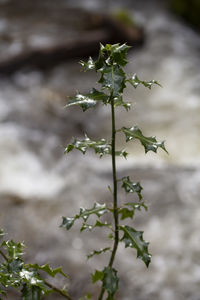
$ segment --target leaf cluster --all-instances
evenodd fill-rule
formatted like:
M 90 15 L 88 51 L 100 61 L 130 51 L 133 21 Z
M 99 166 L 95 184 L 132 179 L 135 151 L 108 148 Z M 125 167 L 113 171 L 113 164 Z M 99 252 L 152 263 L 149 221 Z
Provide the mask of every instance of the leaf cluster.
M 13 288 L 20 291 L 22 299 L 27 300 L 39 300 L 53 292 L 58 292 L 63 295 L 67 296 L 67 292 L 63 289 L 59 289 L 50 284 L 41 276 L 40 271 L 45 273 L 51 277 L 55 277 L 58 273 L 67 278 L 67 276 L 60 267 L 55 269 L 53 269 L 47 264 L 41 266 L 37 264 L 29 264 L 25 263 L 23 258 L 25 246 L 23 243 L 19 242 L 19 243 L 12 240 L 4 240 L 4 236 L 5 237 L 3 230 L 1 228 L 0 233 L 0 238 L 4 241 L 1 241 L 0 248 L 0 254 L 1 258 L 0 265 L 0 300 L 6 297 L 8 288 Z
M 90 56 L 89 61 L 85 62 L 81 61 L 81 65 L 85 71 L 90 70 L 94 70 L 99 74 L 99 78 L 98 82 L 101 86 L 101 91 L 94 88 L 89 93 L 84 95 L 79 93 L 73 97 L 69 97 L 69 101 L 66 107 L 77 105 L 81 107 L 85 111 L 90 108 L 94 108 L 98 103 L 102 103 L 104 105 L 111 105 L 111 101 L 114 101 L 114 107 L 120 106 L 123 107 L 128 111 L 132 104 L 123 100 L 123 92 L 126 87 L 127 83 L 131 84 L 136 89 L 140 84 L 149 89 L 151 89 L 153 85 L 161 86 L 159 82 L 154 80 L 146 81 L 140 80 L 136 74 L 129 76 L 124 72 L 123 68 L 127 63 L 127 52 L 130 47 L 125 44 L 104 45 L 100 44 L 100 49 L 98 58 L 95 62 Z M 146 153 L 150 151 L 157 152 L 158 147 L 166 152 L 167 152 L 163 141 L 160 142 L 156 140 L 155 136 L 146 137 L 136 125 L 129 128 L 123 127 L 117 131 L 125 133 L 126 142 L 133 140 L 139 140 Z M 98 141 L 93 141 L 85 135 L 85 139 L 81 140 L 74 139 L 74 141 L 65 148 L 65 153 L 71 152 L 74 149 L 79 149 L 84 155 L 88 148 L 92 148 L 101 157 L 105 154 L 111 154 L 111 142 L 107 142 L 104 138 Z M 116 156 L 122 156 L 126 158 L 128 154 L 125 150 L 116 151 Z

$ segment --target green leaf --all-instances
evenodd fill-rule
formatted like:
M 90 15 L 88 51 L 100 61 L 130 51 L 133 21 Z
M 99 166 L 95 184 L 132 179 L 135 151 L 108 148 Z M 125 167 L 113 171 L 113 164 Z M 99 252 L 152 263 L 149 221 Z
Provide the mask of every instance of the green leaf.
M 90 293 L 87 293 L 85 296 L 80 298 L 79 300 L 85 300 L 92 299 L 92 297 Z
M 130 128 L 123 127 L 121 130 L 125 135 L 126 136 L 126 140 L 127 142 L 135 138 L 136 139 L 138 139 L 144 147 L 145 149 L 145 153 L 147 153 L 149 151 L 157 152 L 157 149 L 160 148 L 166 152 L 167 153 L 168 153 L 164 145 L 164 141 L 160 142 L 157 141 L 155 137 L 156 136 L 149 137 L 145 137 L 142 133 L 142 131 L 136 126 L 134 126 Z
M 151 260 L 151 256 L 148 252 L 148 247 L 149 243 L 143 240 L 143 232 L 141 231 L 137 231 L 133 228 L 126 225 L 124 226 L 120 226 L 120 228 L 124 233 L 124 235 L 121 240 L 122 241 L 125 243 L 125 247 L 129 247 L 134 248 L 137 250 L 137 258 L 139 258 L 143 260 L 143 261 L 146 265 L 148 267 Z
M 100 228 L 105 227 L 112 228 L 112 225 L 106 222 L 104 222 L 104 223 L 99 221 L 98 219 L 93 227 L 102 227 Z
M 100 48 L 100 55 L 101 61 L 103 60 L 107 64 L 111 63 L 113 64 L 117 64 L 121 66 L 125 66 L 127 63 L 127 58 L 126 60 L 127 52 L 131 47 L 124 44 L 120 45 L 119 43 L 116 44 L 106 44 L 104 47 L 101 43 Z M 101 69 L 103 65 L 103 64 L 101 62 L 100 67 Z M 98 59 L 98 69 L 99 67 L 99 57 Z
M 82 232 L 83 231 L 87 229 L 91 231 L 92 230 L 97 227 L 106 227 L 112 229 L 112 225 L 107 223 L 108 222 L 105 222 L 103 223 L 98 220 L 97 220 L 95 224 L 93 225 L 85 223 L 83 223 L 80 231 Z
M 85 139 L 81 140 L 75 139 L 74 140 L 72 143 L 67 146 L 64 152 L 66 154 L 70 152 L 74 149 L 81 151 L 84 155 L 89 148 L 93 149 L 94 150 L 96 154 L 98 154 L 100 158 L 104 155 L 111 155 L 112 149 L 111 144 L 109 143 L 104 139 L 102 139 L 98 141 L 93 141 L 86 135 L 85 134 Z M 122 150 L 116 151 L 115 154 L 117 156 L 123 157 L 126 159 L 128 154 L 125 149 Z
M 91 274 L 92 279 L 92 283 L 96 283 L 98 281 L 103 279 L 104 275 L 103 271 L 95 270 L 95 273 L 93 274 Z
M 64 107 L 69 107 L 74 105 L 78 105 L 85 111 L 90 108 L 92 108 L 96 105 L 98 101 L 102 101 L 105 104 L 107 104 L 109 100 L 109 96 L 104 93 L 99 91 L 94 88 L 93 88 L 91 92 L 85 95 L 79 94 L 78 94 L 74 97 L 69 97 L 69 103 Z
M 108 237 L 110 240 L 114 240 L 114 237 L 112 233 L 110 233 L 109 232 Z
M 62 217 L 62 225 L 61 223 L 60 227 L 63 227 L 67 229 L 68 230 L 73 226 L 75 219 L 74 217 L 70 218 L 71 217 Z
M 147 210 L 147 206 L 143 203 L 145 202 L 139 203 L 129 202 L 124 204 L 125 206 L 129 206 L 131 209 L 126 208 L 128 207 L 123 207 L 119 208 L 119 214 L 121 214 L 121 220 L 123 220 L 127 218 L 131 218 L 132 219 L 135 213 L 135 210 L 139 210 L 140 211 L 142 206 L 145 210 Z
M 85 223 L 83 223 L 81 227 L 80 232 L 81 232 L 87 229 L 87 230 L 91 231 L 94 227 L 95 226 Z
M 100 43 L 100 49 L 97 61 L 95 63 L 95 70 L 97 71 L 101 69 L 105 64 L 104 51 L 105 47 Z
M 90 108 L 93 108 L 95 105 L 96 107 L 97 101 L 93 99 L 86 95 L 78 94 L 74 97 L 69 97 L 70 101 L 69 102 L 65 107 L 68 107 L 74 105 L 79 105 L 83 110 L 84 111 L 85 111 Z
M 76 220 L 82 218 L 84 222 L 81 228 L 81 232 L 82 231 L 86 229 L 90 229 L 89 230 L 93 229 L 94 226 L 90 225 L 85 223 L 89 217 L 89 216 L 93 214 L 99 217 L 100 217 L 107 212 L 106 204 L 101 204 L 97 202 L 95 202 L 93 207 L 90 209 L 80 208 L 80 213 L 71 218 L 62 217 L 63 220 L 61 225 L 59 226 L 65 228 L 68 230 L 71 228 L 75 221 Z
M 115 156 L 125 157 L 123 158 L 127 159 L 128 153 L 127 154 L 126 150 L 122 150 L 118 151 L 115 151 Z
M 52 277 L 54 277 L 58 274 L 60 274 L 67 278 L 69 277 L 63 272 L 63 271 L 61 267 L 60 267 L 53 269 L 48 265 L 50 264 L 46 264 L 41 266 L 37 264 L 27 264 L 26 267 L 35 269 L 36 270 L 40 270 L 45 272 Z
M 44 286 L 43 281 L 40 277 L 36 270 L 33 269 L 23 268 L 19 273 L 20 278 L 22 282 L 28 283 L 28 284 L 40 287 L 43 287 Z
M 141 192 L 143 188 L 142 187 L 139 182 L 137 182 L 135 183 L 130 180 L 129 176 L 128 176 L 121 178 L 122 182 L 122 186 L 121 186 L 125 191 L 127 193 L 135 193 L 133 192 L 137 193 L 137 194 L 139 198 L 139 200 L 142 200 L 142 196 Z
M 134 211 L 132 208 L 131 210 L 125 207 L 119 209 L 119 214 L 121 214 L 121 220 L 123 220 L 127 218 L 131 218 L 132 219 L 134 215 Z
M 117 65 L 112 65 L 110 66 L 106 66 L 101 69 L 100 68 L 101 76 L 101 77 L 99 81 L 97 81 L 101 84 L 103 89 L 108 89 L 112 94 L 115 97 L 119 96 L 123 91 L 123 90 L 126 86 L 125 85 L 125 74 L 123 70 Z
M 108 247 L 98 250 L 94 250 L 88 255 L 87 256 L 88 259 L 92 258 L 94 255 L 99 255 L 106 252 L 111 250 L 110 247 Z
M 91 57 L 90 56 L 87 62 L 81 61 L 80 62 L 81 65 L 85 71 L 95 69 L 95 63 Z
M 103 289 L 105 289 L 107 291 L 108 295 L 114 295 L 118 288 L 118 280 L 119 282 L 117 275 L 117 271 L 111 267 L 105 267 L 103 271 L 94 270 L 96 271 L 94 272 L 96 273 L 92 274 L 92 282 L 95 283 L 100 280 L 102 281 L 103 285 Z
M 82 208 L 80 209 L 80 213 L 78 217 L 81 218 L 79 217 L 83 218 L 84 221 L 86 221 L 90 215 L 94 214 L 98 216 L 99 217 L 100 217 L 107 212 L 106 204 L 101 204 L 97 202 L 95 202 L 93 207 L 90 209 L 86 209 Z
M 121 44 L 123 45 L 117 44 L 115 44 L 111 46 L 111 50 L 113 59 L 115 63 L 119 64 L 117 65 L 125 66 L 127 63 L 128 62 L 126 58 L 127 54 L 127 51 L 132 47 L 125 45 L 127 44 Z
M 121 95 L 119 96 L 114 98 L 114 107 L 121 106 L 123 106 L 126 110 L 126 111 L 130 110 L 131 106 L 131 103 L 124 102 L 122 97 Z
M 138 209 L 136 210 L 141 210 L 141 206 L 142 207 L 147 211 L 148 209 L 148 207 L 146 206 L 144 202 L 136 203 L 132 202 L 128 202 L 123 205 L 129 206 L 133 208 L 134 210 Z
M 40 300 L 41 298 L 41 289 L 38 287 L 33 285 L 29 286 L 26 283 L 23 287 L 21 293 L 22 291 L 22 298 L 25 300 Z
M 7 268 L 8 268 L 8 272 L 11 273 L 16 273 L 21 271 L 24 264 L 24 263 L 21 259 L 17 258 L 19 259 L 15 259 L 8 263 Z
M 85 136 L 85 139 L 81 140 L 74 139 L 74 140 L 71 145 L 70 143 L 65 150 L 65 153 L 68 153 L 74 149 L 81 151 L 84 155 L 89 148 L 94 149 L 95 153 L 99 154 L 100 158 L 101 157 L 106 154 L 111 154 L 111 145 L 108 143 L 107 143 L 105 139 L 101 139 L 100 141 L 92 141 L 89 137 Z
M 97 101 L 101 101 L 105 104 L 107 104 L 109 101 L 109 96 L 106 94 L 97 90 L 98 89 L 93 88 L 91 92 L 87 95 L 89 96 L 93 99 Z
M 23 255 L 23 251 L 25 247 L 24 243 L 16 243 L 12 240 L 7 240 L 9 241 L 5 241 L 1 244 L 8 253 L 9 259 L 15 259 L 19 258 Z
M 7 299 L 7 295 L 6 291 L 5 291 L 0 288 L 0 294 L 6 297 Z M 4 299 L 0 297 L 0 300 L 2 300 Z
M 105 267 L 103 271 L 103 275 L 104 274 L 102 282 L 103 282 L 103 287 L 107 292 L 110 295 L 114 295 L 118 288 L 118 282 L 119 280 L 117 276 L 117 271 L 113 268 L 109 267 Z
M 157 85 L 161 87 L 163 87 L 158 82 L 154 80 L 148 81 L 142 81 L 138 78 L 136 74 L 135 73 L 132 77 L 126 80 L 128 82 L 135 88 L 137 88 L 139 84 L 141 84 L 150 89 L 151 89 L 153 85 Z

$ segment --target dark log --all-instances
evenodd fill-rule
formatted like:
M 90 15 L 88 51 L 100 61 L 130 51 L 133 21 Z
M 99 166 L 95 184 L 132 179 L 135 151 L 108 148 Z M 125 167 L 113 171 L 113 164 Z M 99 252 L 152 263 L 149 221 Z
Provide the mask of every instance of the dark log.
M 45 47 L 31 48 L 17 55 L 10 57 L 6 60 L 0 62 L 0 75 L 9 75 L 22 68 L 33 68 L 48 69 L 64 61 L 71 59 L 78 59 L 88 57 L 88 56 L 97 54 L 100 41 L 102 44 L 111 43 L 123 43 L 127 42 L 127 44 L 135 46 L 142 44 L 144 35 L 142 28 L 125 26 L 118 21 L 111 17 L 100 15 L 94 15 L 94 14 L 88 17 L 88 24 L 95 29 L 86 31 L 80 33 L 80 37 L 73 40 L 63 41 L 63 44 L 56 44 L 49 47 Z

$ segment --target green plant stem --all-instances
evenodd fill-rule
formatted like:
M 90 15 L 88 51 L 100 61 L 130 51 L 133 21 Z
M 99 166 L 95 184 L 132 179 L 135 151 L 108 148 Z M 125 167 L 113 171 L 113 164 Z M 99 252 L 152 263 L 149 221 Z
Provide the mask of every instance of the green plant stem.
M 65 298 L 69 300 L 73 300 L 72 299 L 70 296 L 60 289 L 59 289 L 50 283 L 45 280 L 43 280 L 46 285 L 50 288 L 54 290 L 54 291 L 58 293 Z
M 4 251 L 0 250 L 0 253 L 3 258 L 8 262 L 8 258 L 7 257 L 3 252 Z
M 52 289 L 57 293 L 58 293 L 64 297 L 65 298 L 69 300 L 73 300 L 72 299 L 70 296 L 60 289 L 56 287 L 47 281 L 43 279 L 44 282 L 46 286 L 47 286 Z M 7 256 L 6 256 L 2 250 L 0 250 L 0 255 L 8 262 L 9 260 Z
M 119 240 L 119 228 L 118 230 L 119 224 L 118 210 L 117 195 L 117 183 L 116 164 L 115 147 L 116 141 L 116 137 L 115 120 L 115 116 L 114 99 L 111 93 L 111 108 L 112 128 L 112 139 L 111 143 L 112 147 L 112 167 L 113 187 L 113 207 L 114 227 L 114 243 L 111 255 L 108 266 L 112 267 L 114 261 L 118 246 Z M 104 295 L 105 290 L 104 289 L 102 285 L 98 300 L 102 300 Z

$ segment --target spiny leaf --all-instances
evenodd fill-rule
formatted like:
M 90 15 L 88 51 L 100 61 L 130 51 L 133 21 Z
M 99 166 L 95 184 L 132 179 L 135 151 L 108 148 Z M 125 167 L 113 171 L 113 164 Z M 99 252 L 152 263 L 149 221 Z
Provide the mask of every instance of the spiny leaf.
M 95 67 L 95 63 L 91 57 L 90 56 L 87 62 L 81 61 L 80 62 L 81 65 L 85 71 L 94 69 Z
M 83 223 L 81 227 L 80 232 L 81 232 L 87 229 L 88 230 L 90 231 L 94 228 L 93 225 L 87 224 L 88 223 Z
M 90 148 L 94 149 L 95 153 L 99 154 L 100 158 L 101 157 L 106 154 L 111 154 L 111 145 L 108 143 L 107 143 L 105 139 L 101 139 L 100 141 L 93 141 L 88 137 L 86 135 L 85 139 L 81 140 L 74 139 L 74 140 L 71 145 L 70 143 L 65 150 L 65 153 L 68 153 L 74 149 L 81 151 L 84 155 L 89 148 Z
M 143 261 L 146 265 L 148 267 L 151 260 L 151 256 L 148 252 L 148 247 L 149 243 L 143 240 L 143 232 L 141 231 L 137 231 L 133 228 L 126 225 L 124 226 L 120 226 L 120 228 L 124 233 L 124 235 L 121 240 L 122 241 L 125 243 L 125 247 L 129 247 L 134 248 L 137 250 L 137 257 L 143 260 Z
M 61 223 L 60 227 L 64 227 L 68 230 L 73 226 L 75 219 L 74 217 L 70 218 L 71 217 L 62 217 L 62 225 Z
M 134 215 L 134 211 L 132 208 L 131 210 L 125 207 L 119 209 L 119 214 L 121 214 L 121 220 L 123 220 L 127 218 L 131 218 L 132 219 Z
M 120 96 L 118 95 L 124 91 L 122 90 L 126 87 L 125 84 L 125 74 L 123 70 L 117 65 L 112 65 L 110 66 L 106 66 L 101 69 L 100 68 L 101 76 L 101 77 L 99 81 L 98 82 L 102 84 L 102 88 L 105 89 L 107 89 L 111 91 L 114 97 L 117 96 L 115 97 Z
M 90 215 L 94 214 L 98 216 L 99 217 L 100 217 L 107 212 L 106 204 L 101 204 L 97 202 L 95 202 L 93 207 L 90 209 L 86 209 L 82 208 L 80 209 L 80 213 L 78 217 L 81 218 L 79 217 L 83 218 L 84 221 L 86 221 Z
M 74 97 L 69 97 L 70 101 L 69 102 L 65 107 L 68 107 L 74 105 L 79 105 L 83 110 L 84 111 L 85 111 L 90 108 L 93 108 L 95 105 L 96 107 L 97 101 L 93 99 L 86 95 L 78 94 Z
M 94 149 L 95 153 L 99 155 L 101 159 L 101 157 L 106 154 L 111 155 L 112 149 L 111 144 L 109 143 L 104 139 L 102 139 L 98 141 L 93 141 L 86 135 L 85 134 L 85 139 L 81 140 L 79 140 L 75 138 L 73 142 L 67 146 L 64 152 L 65 154 L 70 152 L 74 149 L 81 151 L 84 155 L 89 148 Z M 125 149 L 114 152 L 116 156 L 119 156 L 123 157 L 126 159 L 128 154 Z
M 26 266 L 26 267 L 35 269 L 36 270 L 40 270 L 45 272 L 52 277 L 55 277 L 58 273 L 62 275 L 67 278 L 69 277 L 63 272 L 63 271 L 61 267 L 60 267 L 53 269 L 48 265 L 50 264 L 46 264 L 41 266 L 37 264 L 28 264 L 24 266 Z
M 99 53 L 98 58 L 95 62 L 95 70 L 97 71 L 101 69 L 105 64 L 105 60 L 103 51 L 104 47 L 100 42 L 100 49 Z
M 114 295 L 118 288 L 118 282 L 119 280 L 117 276 L 117 271 L 113 268 L 109 267 L 105 267 L 103 271 L 103 275 L 104 274 L 102 282 L 103 282 L 103 288 L 107 291 L 108 295 Z
M 80 213 L 71 218 L 67 217 L 62 217 L 62 224 L 59 226 L 65 228 L 68 230 L 72 227 L 75 221 L 76 220 L 82 218 L 84 222 L 81 228 L 81 232 L 82 231 L 86 229 L 90 229 L 90 231 L 93 227 L 94 226 L 85 223 L 89 217 L 90 215 L 94 214 L 99 217 L 100 217 L 107 212 L 106 204 L 101 204 L 97 202 L 95 202 L 93 207 L 90 209 L 80 208 Z
M 125 157 L 124 158 L 126 159 L 128 155 L 129 154 L 125 151 L 127 150 L 121 150 L 119 151 L 115 151 L 115 156 Z
M 21 259 L 17 258 L 18 259 L 15 259 L 10 262 L 9 261 L 7 267 L 9 272 L 10 273 L 16 273 L 21 271 L 24 264 L 24 263 Z
M 139 198 L 139 200 L 142 200 L 142 197 L 141 192 L 143 188 L 142 187 L 139 182 L 137 182 L 135 183 L 130 180 L 129 176 L 128 176 L 121 178 L 122 182 L 122 187 L 125 191 L 127 193 L 135 193 L 133 192 L 137 193 L 137 194 Z
M 112 225 L 106 222 L 103 222 L 105 223 L 98 221 L 100 220 L 97 220 L 94 226 L 95 227 L 105 227 L 112 228 Z
M 88 255 L 87 256 L 88 259 L 92 258 L 94 255 L 99 255 L 106 252 L 111 250 L 110 247 L 108 247 L 98 250 L 94 250 Z
M 109 100 L 109 96 L 106 94 L 97 90 L 98 89 L 93 88 L 89 95 L 87 96 L 89 96 L 95 100 L 97 101 L 101 101 L 105 104 L 107 104 Z
M 123 106 L 126 110 L 126 111 L 130 110 L 131 106 L 131 104 L 123 101 L 123 99 L 121 95 L 119 96 L 114 98 L 114 105 L 115 107 L 119 106 Z
M 161 86 L 158 82 L 154 80 L 148 81 L 142 81 L 138 78 L 136 74 L 135 73 L 132 77 L 126 80 L 128 82 L 135 88 L 137 88 L 139 84 L 141 84 L 150 89 L 152 88 L 152 85 L 157 85 L 161 87 Z
M 103 271 L 95 270 L 95 273 L 93 274 L 91 274 L 92 279 L 92 283 L 96 283 L 98 281 L 103 279 L 104 275 Z
M 148 137 L 147 137 L 143 135 L 141 130 L 136 126 L 129 128 L 124 127 L 121 129 L 124 134 L 125 134 L 127 142 L 135 138 L 136 139 L 138 139 L 144 147 L 145 149 L 145 153 L 147 153 L 149 151 L 157 152 L 157 149 L 160 148 L 166 152 L 167 153 L 168 153 L 164 145 L 164 141 L 160 142 L 157 141 L 155 137 L 156 136 Z
M 111 45 L 111 51 L 114 62 L 115 62 L 120 65 L 123 66 L 125 66 L 127 63 L 128 62 L 126 58 L 127 54 L 127 51 L 132 47 L 125 45 L 127 44 L 121 44 L 123 45 L 117 44 L 113 44 L 115 45 Z
M 19 258 L 23 255 L 23 251 L 25 247 L 24 243 L 17 243 L 12 240 L 7 240 L 9 241 L 5 241 L 1 244 L 8 253 L 9 259 L 15 259 Z
M 112 225 L 107 223 L 108 222 L 104 222 L 104 223 L 99 221 L 98 219 L 94 225 L 93 225 L 85 223 L 83 223 L 80 231 L 82 232 L 83 231 L 87 229 L 91 231 L 92 230 L 97 227 L 106 227 L 112 229 Z
M 111 63 L 115 63 L 119 65 L 124 66 L 127 64 L 127 60 L 126 57 L 128 49 L 130 49 L 130 47 L 125 44 L 120 45 L 119 43 L 115 44 L 106 44 L 104 47 L 101 43 L 100 52 L 101 56 L 104 57 L 104 55 L 109 58 L 109 60 L 104 58 L 104 62 L 105 61 L 105 59 L 107 64 Z
M 128 202 L 123 205 L 129 206 L 133 208 L 134 210 L 138 209 L 136 210 L 141 210 L 141 206 L 142 207 L 147 211 L 148 209 L 148 207 L 146 206 L 144 202 L 136 203 L 132 202 Z
M 128 209 L 127 207 L 123 207 L 119 208 L 119 214 L 121 214 L 121 220 L 123 220 L 127 218 L 131 218 L 132 219 L 135 213 L 135 210 L 139 210 L 140 211 L 142 206 L 145 210 L 147 210 L 147 206 L 143 203 L 145 202 L 139 203 L 129 202 L 124 204 L 125 206 L 129 206 L 130 208 Z
M 74 105 L 78 105 L 85 111 L 90 108 L 92 108 L 96 105 L 98 101 L 102 101 L 105 104 L 107 104 L 109 100 L 109 96 L 104 93 L 99 91 L 94 88 L 93 88 L 91 92 L 85 95 L 79 94 L 78 94 L 74 97 L 69 97 L 70 101 L 69 102 L 65 107 L 73 106 Z
M 28 284 L 41 287 L 43 288 L 44 286 L 43 280 L 40 277 L 36 270 L 32 269 L 24 268 L 19 272 L 19 275 L 22 281 Z

